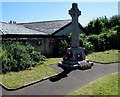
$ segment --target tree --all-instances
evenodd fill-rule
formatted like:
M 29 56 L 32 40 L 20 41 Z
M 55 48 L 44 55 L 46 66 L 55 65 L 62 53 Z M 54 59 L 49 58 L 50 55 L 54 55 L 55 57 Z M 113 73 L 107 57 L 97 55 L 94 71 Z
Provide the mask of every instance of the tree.
M 91 22 L 88 24 L 89 25 L 85 27 L 86 31 L 90 34 L 91 32 L 91 35 L 94 31 L 94 25 L 93 21 L 89 21 Z
M 100 31 L 101 33 L 104 27 L 104 23 L 98 18 L 96 20 L 90 21 L 91 22 L 87 24 L 89 25 L 85 27 L 86 31 L 90 34 L 100 34 Z
M 110 28 L 109 19 L 105 16 L 103 17 L 98 18 L 104 23 L 104 27 L 108 29 Z
M 120 24 L 120 15 L 116 15 L 112 16 L 109 20 L 109 24 L 111 28 L 117 26 L 119 26 Z

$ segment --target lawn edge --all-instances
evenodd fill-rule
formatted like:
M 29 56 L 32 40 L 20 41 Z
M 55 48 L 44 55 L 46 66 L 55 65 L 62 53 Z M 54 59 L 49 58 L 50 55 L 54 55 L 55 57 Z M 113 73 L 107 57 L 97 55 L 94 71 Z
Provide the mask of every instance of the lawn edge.
M 35 84 L 46 80 L 51 78 L 52 77 L 56 76 L 57 74 L 58 76 L 58 73 L 53 75 L 52 76 L 43 78 L 43 79 L 32 82 L 22 86 L 15 88 L 9 88 L 3 84 L 1 83 L 0 82 L 0 86 L 3 86 L 1 87 L 8 91 L 12 91 L 21 89 Z
M 15 88 L 9 88 L 3 84 L 1 83 L 0 82 L 0 86 L 3 86 L 1 87 L 8 91 L 12 91 L 21 89 L 32 85 L 43 81 L 49 79 L 54 76 L 55 76 L 59 74 L 59 71 L 58 73 L 48 77 L 43 78 L 43 79 L 32 82 L 22 86 Z M 116 62 L 102 63 L 93 61 L 88 59 L 90 61 L 96 63 L 103 64 L 107 64 L 118 63 L 119 65 L 120 62 Z M 50 64 L 53 65 L 55 64 Z M 48 64 L 48 66 L 49 66 L 49 65 Z
M 95 63 L 104 64 L 111 64 L 116 63 L 120 63 L 120 62 L 115 62 L 103 63 L 94 61 L 87 59 L 90 61 Z
M 119 76 L 119 71 L 115 71 L 116 72 L 109 73 L 104 75 L 94 80 L 89 82 L 90 82 L 82 86 L 80 88 L 76 89 L 77 90 L 86 86 L 86 85 L 89 85 L 91 83 L 95 82 L 96 80 L 100 80 L 101 78 L 105 78 L 105 76 L 110 75 L 110 74 L 115 74 L 115 73 L 118 73 L 118 76 Z M 75 92 L 74 90 L 72 92 L 69 92 L 68 96 L 73 96 L 73 95 L 71 95 L 70 93 Z M 118 95 L 113 95 L 113 96 L 118 96 L 119 95 L 119 91 L 118 91 Z M 102 97 L 103 95 L 100 95 L 100 97 Z M 74 95 L 74 96 L 78 96 L 78 95 Z M 85 96 L 85 95 L 81 95 L 81 96 Z M 96 95 L 93 95 L 93 96 L 96 96 Z M 92 95 L 91 95 L 92 96 Z M 112 95 L 111 95 L 112 96 Z

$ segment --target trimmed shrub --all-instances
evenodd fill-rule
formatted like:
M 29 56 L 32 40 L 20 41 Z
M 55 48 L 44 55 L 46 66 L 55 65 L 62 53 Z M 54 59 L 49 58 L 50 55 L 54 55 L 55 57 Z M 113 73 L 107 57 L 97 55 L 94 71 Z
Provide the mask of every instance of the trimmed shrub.
M 84 34 L 80 34 L 79 37 L 80 35 L 79 41 L 80 39 L 80 47 L 84 47 L 83 48 L 86 54 L 92 53 L 93 52 L 93 48 L 94 48 L 93 44 L 87 40 L 87 38 L 88 36 Z
M 94 51 L 102 51 L 106 50 L 111 49 L 111 44 L 110 46 L 111 40 L 112 34 L 111 34 L 107 32 L 103 33 L 102 33 L 98 35 L 94 34 L 92 34 L 88 36 L 84 34 L 80 34 L 80 39 L 79 37 L 80 41 L 80 46 L 83 47 L 86 53 L 87 54 L 88 54 Z
M 111 28 L 117 26 L 119 26 L 120 24 L 120 15 L 112 15 L 114 16 L 110 17 L 109 22 L 109 24 Z
M 106 33 L 102 33 L 98 35 L 96 35 L 94 34 L 87 37 L 87 41 L 91 42 L 94 46 L 93 51 L 103 51 L 109 49 L 110 49 L 110 37 L 112 36 Z
M 5 41 L 4 43 L 3 41 L 2 52 L 2 53 L 0 57 L 2 58 L 2 72 L 5 73 L 12 71 L 15 71 L 16 72 L 21 70 L 30 69 L 28 68 L 33 67 L 37 65 L 37 64 L 41 64 L 42 62 L 45 58 L 44 56 L 40 54 L 40 52 L 35 51 L 35 48 L 30 45 L 23 45 L 22 43 L 18 42 L 9 41 Z
M 65 40 L 60 40 L 58 46 L 58 52 L 59 56 L 63 56 L 66 52 L 66 50 L 69 46 L 69 43 Z
M 93 48 L 94 48 L 93 44 L 90 42 L 87 41 L 83 43 L 83 48 L 86 54 L 89 54 L 93 52 Z

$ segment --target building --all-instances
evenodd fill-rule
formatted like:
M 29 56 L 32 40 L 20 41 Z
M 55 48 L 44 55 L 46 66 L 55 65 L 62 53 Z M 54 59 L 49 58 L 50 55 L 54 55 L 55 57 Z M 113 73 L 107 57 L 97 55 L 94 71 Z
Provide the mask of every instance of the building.
M 37 48 L 37 50 L 41 52 L 43 54 L 48 57 L 50 57 L 54 55 L 54 51 L 56 51 L 55 46 L 58 42 L 59 39 L 63 39 L 63 38 L 65 39 L 71 32 L 72 34 L 71 29 L 71 20 L 56 20 L 52 21 L 47 21 L 39 22 L 23 23 L 12 23 L 0 22 L 0 35 L 1 35 L 3 40 L 14 40 L 21 41 L 32 44 L 33 45 Z M 79 22 L 79 33 L 86 33 L 84 29 Z

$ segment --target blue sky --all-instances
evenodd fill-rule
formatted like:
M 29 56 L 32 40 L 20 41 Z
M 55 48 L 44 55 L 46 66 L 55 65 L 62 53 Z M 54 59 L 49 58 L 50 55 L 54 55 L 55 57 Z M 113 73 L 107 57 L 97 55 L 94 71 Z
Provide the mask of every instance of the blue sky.
M 19 23 L 22 22 L 32 22 L 43 21 L 56 20 L 60 20 L 71 19 L 70 15 L 68 14 L 68 10 L 70 10 L 72 6 L 72 2 L 2 2 L 2 20 L 0 20 L 0 21 L 9 22 L 11 20 L 13 20 Z M 94 18 L 105 16 L 110 17 L 114 15 L 118 14 L 118 2 L 78 2 L 78 6 L 80 11 L 81 11 L 81 16 L 79 18 L 79 22 L 84 26 L 91 20 L 96 19 Z

